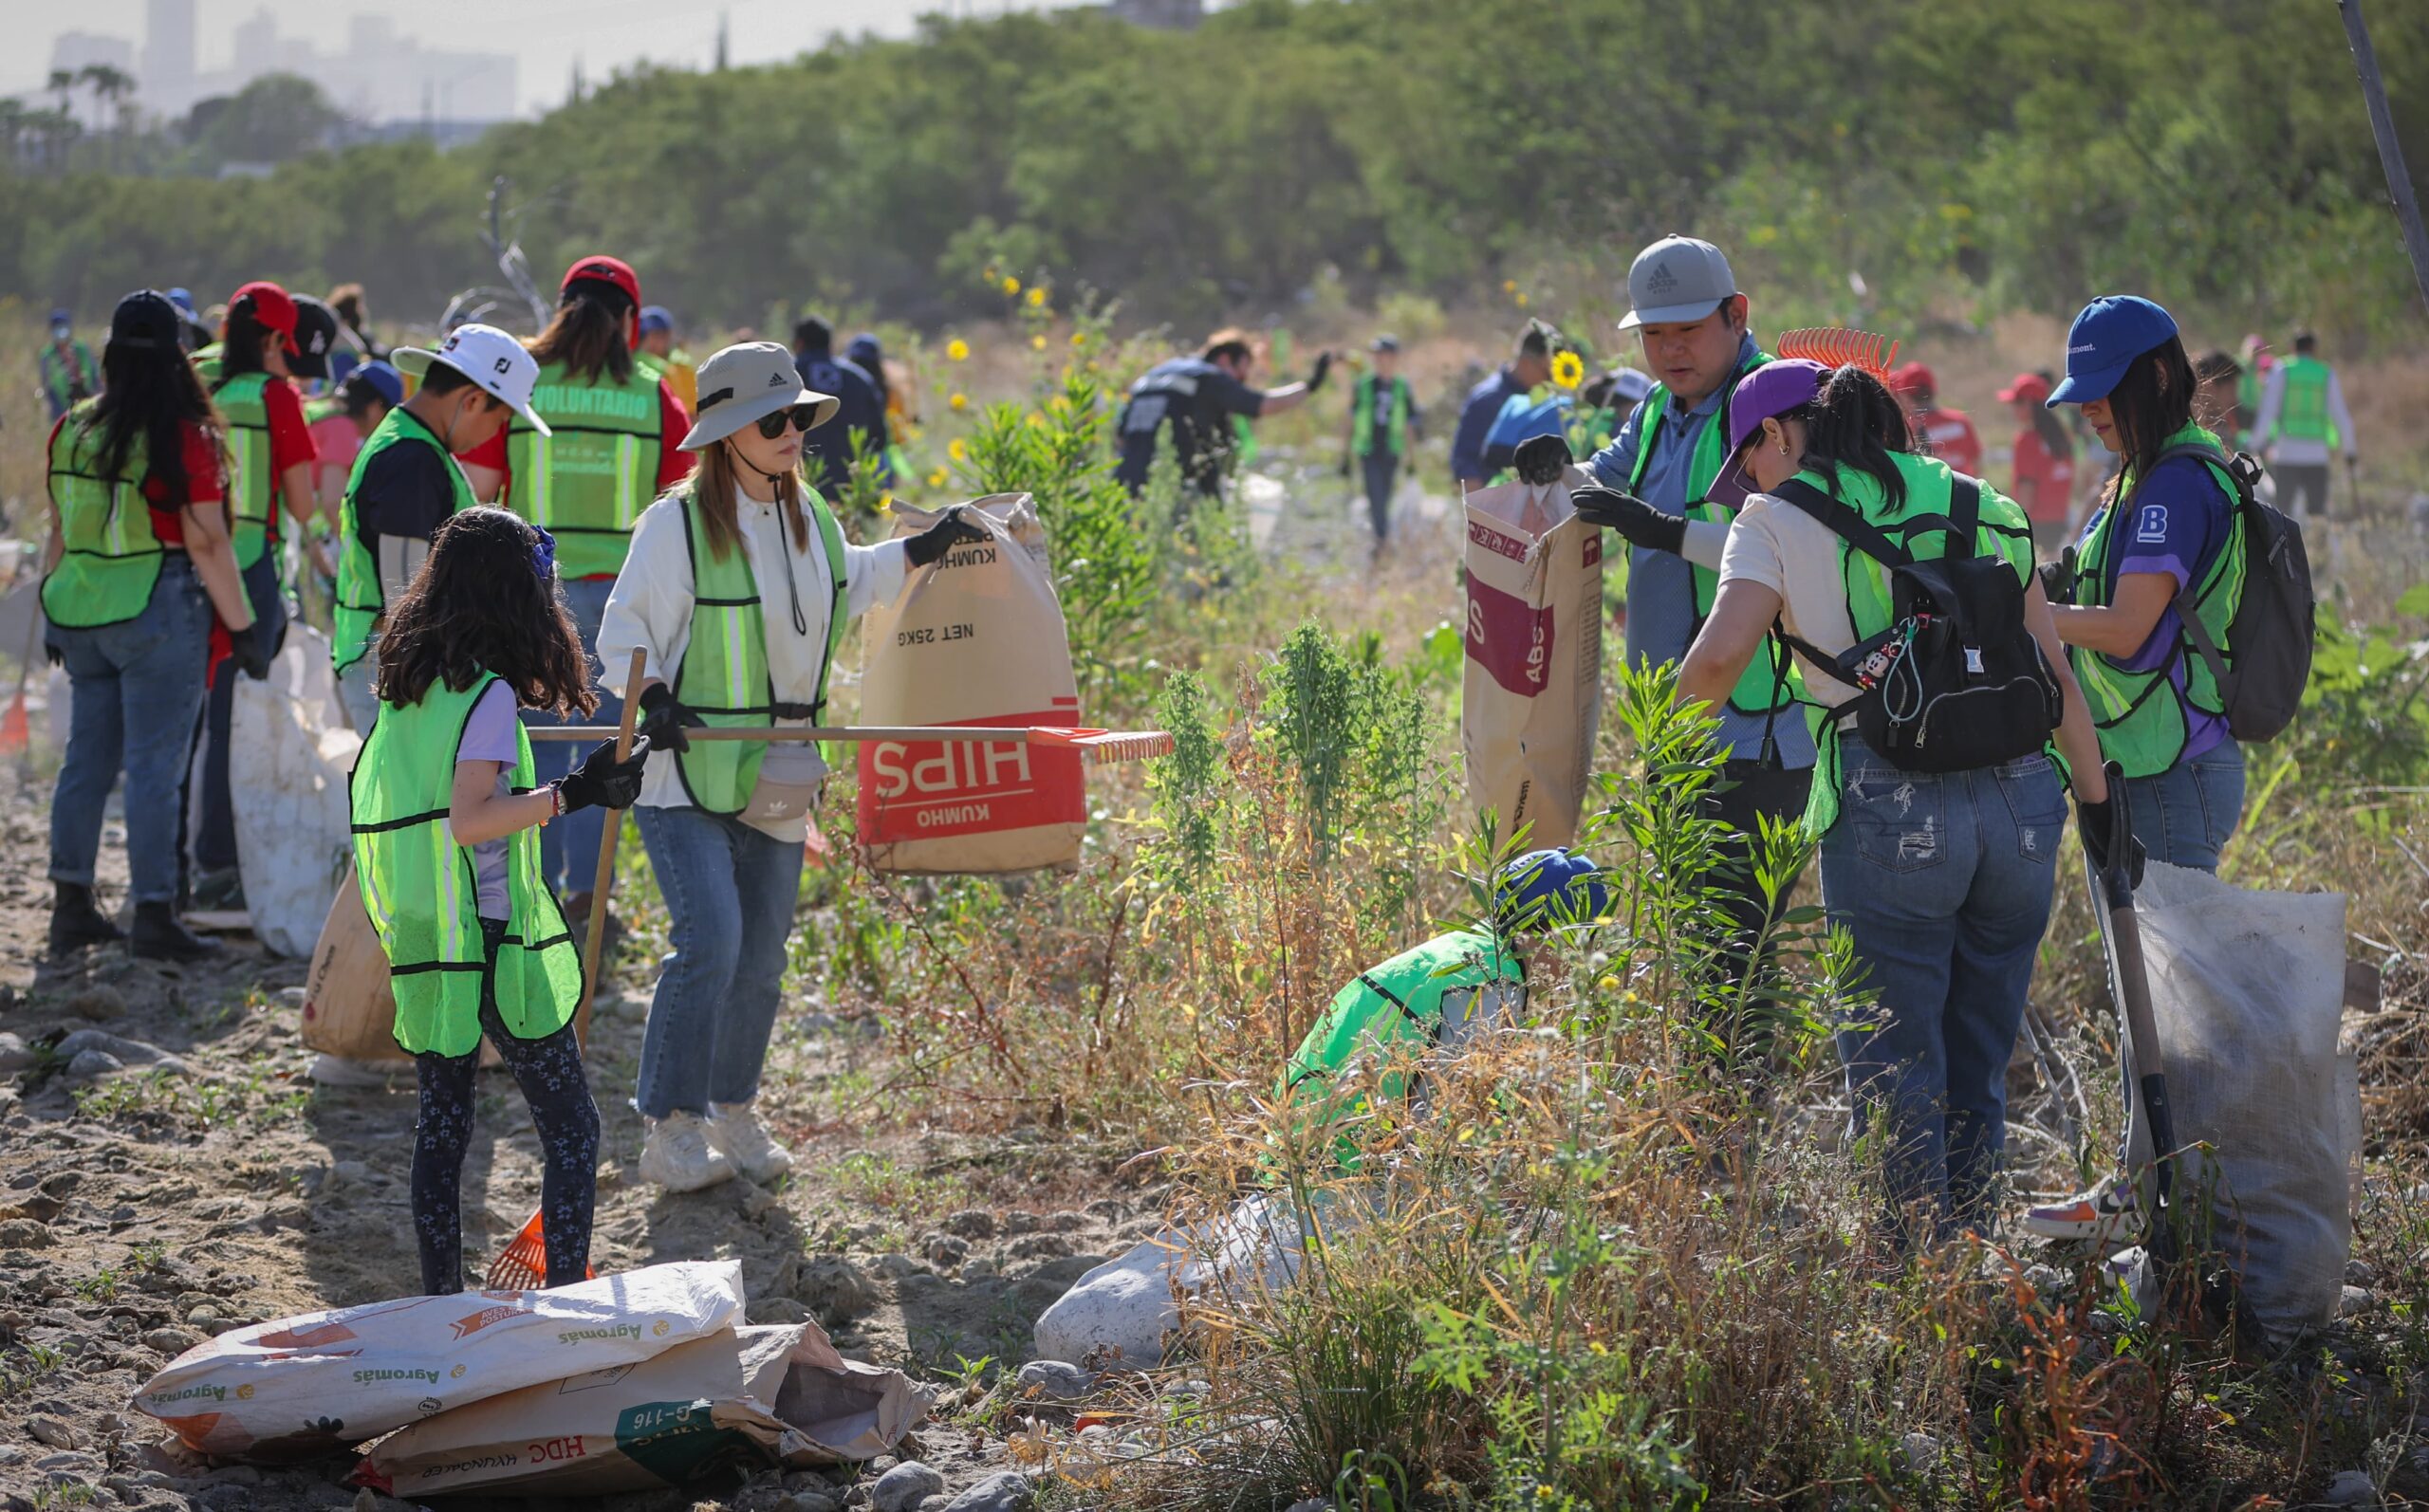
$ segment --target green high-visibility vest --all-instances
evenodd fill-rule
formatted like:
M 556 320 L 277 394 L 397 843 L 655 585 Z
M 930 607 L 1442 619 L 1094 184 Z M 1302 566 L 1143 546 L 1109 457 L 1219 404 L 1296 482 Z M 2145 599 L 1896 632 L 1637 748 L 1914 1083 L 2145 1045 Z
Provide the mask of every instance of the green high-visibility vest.
M 354 462 L 340 507 L 340 535 L 332 640 L 333 666 L 341 673 L 364 655 L 371 631 L 384 610 L 384 590 L 374 556 L 361 538 L 354 497 L 373 458 L 393 445 L 409 444 L 428 445 L 444 460 L 453 493 L 453 513 L 474 507 L 478 504 L 460 468 L 436 434 L 404 406 L 392 408 L 364 442 Z
M 485 955 L 473 851 L 454 841 L 449 822 L 453 781 L 465 724 L 495 674 L 481 671 L 467 690 L 452 690 L 441 678 L 415 705 L 385 704 L 349 778 L 353 854 L 363 905 L 388 956 L 396 1008 L 394 1039 L 409 1054 L 471 1055 L 482 1035 L 478 1017 Z M 583 990 L 581 958 L 559 905 L 542 876 L 537 827 L 507 837 L 510 916 L 494 966 L 494 993 L 499 1018 L 520 1039 L 543 1039 L 571 1021 Z M 530 744 L 518 722 L 517 757 L 509 785 L 517 793 L 535 785 Z
M 82 401 L 77 396 L 79 389 L 85 399 L 97 396 L 100 379 L 89 345 L 80 339 L 71 339 L 69 351 L 64 358 L 55 343 L 46 341 L 41 351 L 39 366 L 44 388 L 51 405 L 64 411 Z
M 603 371 L 596 380 L 578 379 L 559 361 L 543 367 L 533 393 L 533 409 L 554 433 L 544 439 L 519 413 L 510 423 L 507 435 L 510 479 L 500 503 L 556 535 L 558 570 L 566 580 L 614 575 L 624 565 L 634 523 L 655 495 L 661 439 L 658 369 L 637 361 L 630 378 L 620 384 Z
M 1730 460 L 1724 435 L 1728 405 L 1739 381 L 1773 358 L 1759 350 L 1726 381 L 1719 408 L 1699 434 L 1690 459 L 1685 518 L 1729 526 L 1735 511 L 1707 496 Z M 1765 716 L 1789 708 L 1796 698 L 1778 662 L 1776 647 L 1767 638 L 1728 698 L 1732 709 L 1743 715 Z M 1638 411 L 1638 448 L 1628 481 L 1629 492 L 1639 489 L 1672 402 L 1666 384 L 1655 383 Z M 1690 562 L 1695 621 L 1689 643 L 1709 617 L 1719 588 L 1716 571 Z
M 2328 366 L 2313 358 L 2294 355 L 2280 362 L 2285 380 L 2275 433 L 2277 438 L 2309 440 L 2334 445 L 2339 438 L 2327 406 Z
M 64 553 L 40 588 L 41 604 L 49 622 L 65 628 L 87 629 L 132 620 L 145 609 L 157 583 L 165 548 L 153 532 L 151 510 L 139 486 L 149 471 L 148 448 L 140 434 L 134 439 L 120 477 L 104 478 L 100 471 L 101 427 L 93 423 L 94 401 L 87 400 L 71 411 L 51 440 L 47 482 L 58 510 Z
M 1359 376 L 1354 390 L 1352 442 L 1354 454 L 1363 458 L 1372 453 L 1377 403 L 1377 378 L 1372 372 Z M 1385 414 L 1385 444 L 1388 453 L 1396 458 L 1407 454 L 1407 427 L 1413 394 L 1407 379 L 1396 376 L 1391 381 L 1391 396 Z
M 675 696 L 712 728 L 769 728 L 778 714 L 766 654 L 764 613 L 748 551 L 736 541 L 721 558 L 711 548 L 693 496 L 686 490 L 671 495 L 682 508 L 695 593 L 686 649 L 672 679 Z M 767 747 L 762 742 L 697 741 L 677 757 L 677 774 L 693 805 L 710 812 L 732 816 L 748 805 Z M 814 722 L 825 712 L 827 681 L 844 631 L 847 559 L 839 524 L 817 489 L 800 490 L 824 547 L 832 581 L 827 636 L 807 717 Z
M 1859 514 L 1920 561 L 1947 556 L 1955 472 L 1938 458 L 1910 453 L 1891 453 L 1906 492 L 1901 505 L 1889 506 L 1880 484 L 1869 473 L 1843 469 L 1829 476 L 1810 470 L 1798 473 L 1797 479 L 1853 507 Z M 2030 521 L 2020 507 L 1985 482 L 1976 481 L 1979 506 L 1974 545 L 1975 555 L 2004 557 L 2029 589 L 2035 567 Z M 1886 566 L 1841 539 L 1837 541 L 1841 576 L 1855 638 L 1858 643 L 1889 628 L 1895 613 Z M 1803 824 L 1816 840 L 1826 835 L 1839 818 L 1842 771 L 1838 724 L 1820 706 L 1808 704 L 1808 718 L 1818 755 Z
M 209 388 L 216 384 L 220 378 L 224 350 L 223 343 L 214 341 L 195 350 L 190 359 L 205 387 Z
M 1323 1016 L 1310 1028 L 1286 1066 L 1277 1094 L 1301 1104 L 1326 1097 L 1330 1080 L 1361 1050 L 1381 1048 L 1388 1052 L 1420 1052 L 1437 1042 L 1444 1023 L 1442 998 L 1449 990 L 1498 985 L 1523 986 L 1525 979 L 1517 958 L 1489 931 L 1460 931 L 1441 935 L 1370 968 L 1342 987 Z M 1381 1092 L 1395 1099 L 1405 1094 L 1405 1077 L 1396 1069 L 1381 1079 Z M 1330 1109 L 1323 1120 L 1327 1124 L 1364 1111 L 1363 1100 L 1357 1107 Z
M 250 569 L 281 539 L 274 496 L 277 490 L 264 394 L 272 375 L 257 370 L 220 381 L 213 390 L 213 401 L 227 422 L 231 468 L 229 493 L 232 508 L 232 537 L 239 568 Z
M 2104 654 L 2080 646 L 2067 647 L 2069 659 L 2089 707 L 2105 757 L 2119 763 L 2128 778 L 2151 777 L 2169 770 L 2181 756 L 2190 729 L 2185 703 L 2212 716 L 2223 713 L 2223 700 L 2206 657 L 2187 652 L 2185 634 L 2179 630 L 2177 646 L 2162 665 L 2149 672 L 2128 672 Z M 2245 534 L 2234 506 L 2239 496 L 2231 476 L 2216 463 L 2206 464 L 2233 520 L 2227 543 L 2202 578 L 2194 596 L 2195 610 L 2229 662 L 2234 654 L 2228 634 L 2245 584 Z M 2087 531 L 2072 598 L 2075 604 L 2096 606 L 2113 603 L 2123 555 L 2116 543 L 2119 514 L 2131 512 L 2134 477 L 2129 469 L 2120 475 L 2117 491 Z M 2218 437 L 2196 424 L 2189 424 L 2164 441 L 2162 448 L 2195 444 L 2217 447 Z M 2179 696 L 2170 675 L 2179 658 L 2184 662 L 2185 688 Z

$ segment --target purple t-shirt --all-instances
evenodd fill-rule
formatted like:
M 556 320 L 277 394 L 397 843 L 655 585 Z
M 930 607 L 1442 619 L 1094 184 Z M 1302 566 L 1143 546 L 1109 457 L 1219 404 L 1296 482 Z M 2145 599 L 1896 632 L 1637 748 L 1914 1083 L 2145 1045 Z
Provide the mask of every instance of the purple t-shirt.
M 468 717 L 456 754 L 457 762 L 481 761 L 501 763 L 495 790 L 501 797 L 510 794 L 510 776 L 519 757 L 517 704 L 510 687 L 501 680 L 491 683 Z M 472 846 L 475 864 L 477 911 L 482 919 L 509 920 L 511 916 L 508 877 L 509 839 L 502 839 Z
M 2235 504 L 2201 461 L 2181 456 L 2159 465 L 2130 499 L 2131 518 L 2119 521 L 2113 532 L 2111 549 L 2119 574 L 2164 574 L 2174 578 L 2179 593 L 2201 581 L 2229 542 Z M 2217 746 L 2229 734 L 2224 717 L 2205 713 L 2184 700 L 2187 658 L 2199 653 L 2188 649 L 2187 657 L 2178 659 L 2168 674 L 2186 715 L 2188 733 L 2182 758 L 2195 757 Z M 2179 614 L 2171 607 L 2162 612 L 2149 637 L 2131 656 L 2118 660 L 2119 667 L 2131 672 L 2155 671 L 2173 656 L 2182 633 Z

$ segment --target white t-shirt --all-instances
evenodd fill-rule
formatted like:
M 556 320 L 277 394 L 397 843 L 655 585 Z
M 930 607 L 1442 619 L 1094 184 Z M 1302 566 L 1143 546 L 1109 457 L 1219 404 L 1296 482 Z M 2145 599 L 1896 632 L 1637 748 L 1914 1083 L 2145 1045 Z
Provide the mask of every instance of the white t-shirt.
M 627 559 L 607 601 L 597 644 L 609 691 L 620 694 L 634 648 L 644 649 L 644 678 L 674 684 L 688 643 L 695 591 L 681 503 L 671 494 L 650 505 L 636 524 Z M 833 579 L 820 533 L 811 522 L 805 549 L 794 549 L 779 508 L 736 492 L 736 512 L 762 608 L 766 655 L 776 701 L 807 705 L 817 698 L 819 670 L 826 653 Z M 846 543 L 844 614 L 851 618 L 897 599 L 905 583 L 908 564 L 902 541 L 889 541 L 870 547 Z M 651 807 L 691 807 L 671 751 L 650 756 L 639 802 Z M 770 837 L 798 843 L 807 839 L 807 819 L 759 825 Z M 807 631 L 796 631 L 787 574 L 790 573 Z
M 1818 520 L 1775 496 L 1758 493 L 1748 496 L 1731 528 L 1718 571 L 1722 586 L 1735 579 L 1758 583 L 1782 596 L 1782 622 L 1788 632 L 1835 655 L 1857 642 L 1840 566 L 1841 539 Z M 1861 690 L 1838 680 L 1827 667 L 1817 667 L 1800 652 L 1798 655 L 1809 699 L 1832 708 L 1858 696 Z M 1887 569 L 1875 564 L 1882 577 L 1886 592 Z

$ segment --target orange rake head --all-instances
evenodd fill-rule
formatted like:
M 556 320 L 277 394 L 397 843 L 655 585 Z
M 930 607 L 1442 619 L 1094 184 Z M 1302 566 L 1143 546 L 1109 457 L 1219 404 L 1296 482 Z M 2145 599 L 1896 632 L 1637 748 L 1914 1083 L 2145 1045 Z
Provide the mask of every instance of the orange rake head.
M 1033 728 L 1029 735 L 1031 744 L 1057 748 L 1078 749 L 1091 765 L 1135 762 L 1172 754 L 1174 747 L 1173 736 L 1163 731 L 1118 731 L 1075 728 Z
M 1779 358 L 1814 360 L 1834 368 L 1850 364 L 1886 379 L 1900 344 L 1895 339 L 1867 332 L 1837 327 L 1808 327 L 1782 332 L 1775 345 Z
M 484 1275 L 484 1285 L 491 1290 L 532 1290 L 546 1287 L 547 1268 L 543 1215 L 536 1209 L 528 1221 L 494 1260 Z M 595 1268 L 585 1266 L 585 1278 L 596 1278 Z

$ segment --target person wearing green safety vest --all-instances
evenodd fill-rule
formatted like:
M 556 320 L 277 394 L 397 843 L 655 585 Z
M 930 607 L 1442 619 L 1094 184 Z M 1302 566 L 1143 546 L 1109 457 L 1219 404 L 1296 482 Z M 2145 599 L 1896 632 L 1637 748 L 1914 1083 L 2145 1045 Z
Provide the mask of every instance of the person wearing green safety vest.
M 411 1208 L 425 1294 L 445 1295 L 464 1290 L 459 1215 L 460 1172 L 474 1122 L 475 1075 L 485 1036 L 523 1090 L 540 1141 L 546 1286 L 568 1285 L 586 1277 L 600 1125 L 572 1023 L 584 990 L 578 943 L 541 875 L 535 831 L 590 806 L 627 807 L 637 796 L 648 750 L 640 742 L 620 761 L 613 741 L 598 744 L 577 769 L 553 784 L 539 783 L 518 708 L 558 708 L 580 713 L 596 707 L 590 675 L 557 593 L 552 539 L 503 510 L 476 507 L 447 519 L 434 532 L 425 567 L 391 604 L 379 673 L 383 711 L 357 759 L 348 787 L 355 872 L 364 909 L 387 957 L 395 1002 L 393 1038 L 416 1061 L 419 1106 L 411 1175 Z
M 378 642 L 386 607 L 410 582 L 426 557 L 430 537 L 446 519 L 478 503 L 455 457 L 492 437 L 515 415 L 544 428 L 529 407 L 538 366 L 511 334 L 477 323 L 457 327 L 436 351 L 401 346 L 389 354 L 399 373 L 420 377 L 412 397 L 391 410 L 363 442 L 341 500 L 332 653 L 342 700 L 358 731 L 367 736 L 380 717 L 377 686 Z
M 72 313 L 64 307 L 52 310 L 49 321 L 49 341 L 38 353 L 40 385 L 50 420 L 55 422 L 74 407 L 100 393 L 102 379 L 88 344 L 74 336 Z
M 1341 1163 L 1356 1165 L 1360 1130 L 1390 1116 L 1378 1103 L 1396 1104 L 1409 1097 L 1411 1072 L 1440 1053 L 1462 1054 L 1479 1035 L 1521 1025 L 1527 1001 L 1526 955 L 1536 940 L 1553 930 L 1593 924 L 1608 911 L 1609 895 L 1597 865 L 1584 854 L 1550 848 L 1522 855 L 1500 868 L 1493 881 L 1493 916 L 1484 927 L 1451 931 L 1364 970 L 1341 988 L 1284 1067 L 1276 1095 L 1307 1112 L 1301 1128 L 1337 1132 Z
M 1400 470 L 1413 440 L 1420 434 L 1422 413 L 1408 380 L 1398 374 L 1400 344 L 1394 336 L 1381 334 L 1371 341 L 1369 369 L 1355 379 L 1346 423 L 1341 475 L 1348 477 L 1354 457 L 1361 470 L 1376 547 L 1379 551 L 1389 540 L 1393 496 Z
M 634 526 L 648 504 L 689 473 L 690 458 L 678 445 L 692 422 L 669 382 L 638 359 L 640 284 L 635 271 L 620 259 L 596 253 L 573 261 L 561 283 L 560 303 L 547 329 L 528 345 L 540 372 L 533 393 L 533 411 L 549 428 L 546 437 L 520 420 L 460 460 L 475 494 L 510 508 L 556 536 L 564 593 L 588 655 L 593 653 L 609 593 L 625 559 Z M 593 903 L 589 886 L 604 817 L 588 811 L 542 837 L 543 870 L 579 930 L 585 929 Z M 544 782 L 561 774 L 574 752 L 551 740 L 537 748 L 538 770 Z M 603 725 L 621 720 L 621 694 L 606 691 L 596 716 Z M 610 941 L 621 938 L 621 923 L 609 917 Z
M 2013 502 L 1915 452 L 1901 403 L 1873 372 L 1792 360 L 1766 366 L 1739 387 L 1728 409 L 1728 445 L 1754 486 L 1728 533 L 1716 602 L 1680 669 L 1680 700 L 1719 705 L 1778 624 L 1794 639 L 1822 753 L 1804 825 L 1818 841 L 1824 905 L 1832 925 L 1848 932 L 1874 1006 L 1837 1034 L 1858 1136 L 1877 1127 L 1887 1175 L 1887 1235 L 1901 1249 L 1988 1225 L 2004 1140 L 2006 1074 L 2050 910 L 2067 804 L 2061 774 L 2045 750 L 1978 768 L 1931 774 L 1901 769 L 1867 745 L 1844 710 L 1862 691 L 1840 680 L 1838 656 L 1893 624 L 1887 563 L 1858 542 L 1884 537 L 1919 560 L 1961 554 L 2003 561 L 2022 587 L 2024 619 L 2060 688 L 2063 714 L 2054 741 L 2075 779 L 2086 844 L 2100 846 L 2114 811 L 2088 710 L 2070 675 L 2034 570 L 2030 521 Z M 1961 525 L 1960 486 L 1974 493 L 1974 526 Z M 1843 528 L 1825 522 L 1834 511 L 1854 517 Z
M 320 301 L 292 297 L 276 283 L 247 283 L 231 297 L 221 350 L 205 379 L 227 427 L 234 549 L 266 656 L 277 656 L 290 618 L 282 514 L 301 526 L 306 554 L 315 571 L 332 566 L 319 536 L 319 503 L 314 482 L 318 452 L 295 379 L 325 378 L 327 355 L 337 335 L 337 320 Z M 195 908 L 240 911 L 247 906 L 238 863 L 230 780 L 233 681 L 224 664 L 212 677 L 203 728 L 191 896 Z
M 2272 365 L 2265 379 L 2249 448 L 2266 459 L 2278 485 L 2278 506 L 2293 519 L 2329 516 L 2332 456 L 2341 449 L 2349 473 L 2358 464 L 2355 426 L 2335 371 L 2318 358 L 2315 334 L 2302 330 L 2293 339 L 2293 355 Z
M 214 609 L 230 637 L 232 663 L 257 678 L 269 670 L 230 544 L 222 426 L 179 344 L 176 308 L 158 291 L 140 290 L 119 302 L 103 349 L 103 391 L 62 417 L 48 438 L 47 491 L 52 514 L 40 595 L 50 659 L 65 669 L 70 688 L 69 734 L 51 805 L 49 875 L 56 890 L 47 940 L 54 956 L 126 938 L 95 903 L 96 866 L 107 799 L 124 773 L 124 821 L 134 923 L 131 948 L 136 955 L 187 961 L 216 954 L 218 945 L 190 933 L 176 917 L 181 796 L 209 664 Z
M 697 402 L 696 365 L 689 352 L 677 344 L 673 315 L 663 305 L 643 305 L 640 315 L 640 344 L 636 353 L 637 359 L 656 368 L 688 414 Z
M 822 783 L 826 767 L 811 743 L 692 739 L 691 730 L 814 725 L 824 716 L 829 674 L 847 620 L 899 595 L 910 569 L 936 563 L 955 544 L 988 538 L 956 508 L 922 535 L 865 547 L 846 542 L 830 507 L 802 473 L 805 433 L 833 418 L 838 400 L 804 386 L 785 347 L 757 341 L 724 348 L 700 367 L 700 415 L 680 445 L 696 459 L 689 478 L 643 511 L 605 610 L 597 646 L 613 683 L 623 684 L 635 651 L 642 655 L 641 728 L 655 746 L 635 818 L 670 917 L 668 959 L 656 987 L 640 1058 L 636 1103 L 648 1124 L 640 1174 L 669 1190 L 695 1190 L 741 1173 L 763 1183 L 788 1170 L 791 1158 L 751 1110 L 778 1005 L 808 829 L 800 795 Z

